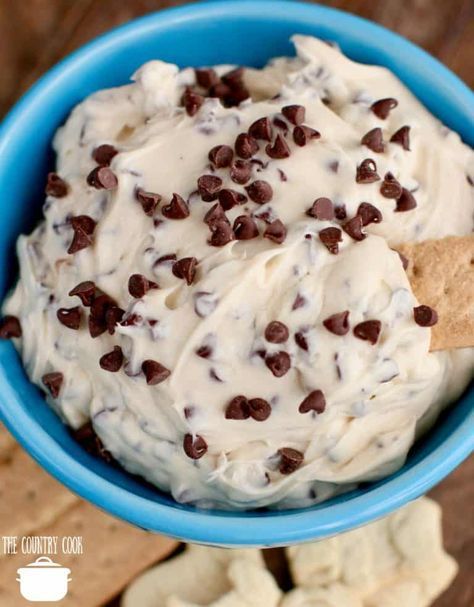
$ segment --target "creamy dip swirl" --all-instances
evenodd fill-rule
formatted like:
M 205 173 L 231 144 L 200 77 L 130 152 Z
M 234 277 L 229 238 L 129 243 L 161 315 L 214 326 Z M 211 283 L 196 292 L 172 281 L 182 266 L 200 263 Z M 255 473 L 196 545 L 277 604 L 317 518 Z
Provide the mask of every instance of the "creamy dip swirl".
M 187 87 L 196 87 L 196 72 L 158 61 L 149 62 L 136 73 L 133 84 L 96 93 L 76 107 L 54 139 L 58 172 L 68 190 L 46 198 L 43 221 L 31 235 L 18 240 L 21 277 L 3 312 L 19 317 L 23 334 L 17 343 L 30 378 L 40 386 L 49 385 L 49 402 L 74 429 L 90 421 L 106 449 L 128 470 L 144 477 L 182 502 L 229 508 L 302 506 L 321 501 L 357 482 L 381 477 L 399 468 L 416 437 L 464 387 L 472 372 L 472 351 L 429 353 L 430 329 L 415 323 L 412 310 L 417 304 L 395 246 L 402 242 L 472 232 L 474 198 L 468 175 L 472 167 L 472 152 L 455 133 L 440 124 L 387 69 L 353 63 L 336 49 L 311 37 L 295 36 L 297 58 L 276 60 L 262 70 L 246 70 L 244 80 L 253 97 L 236 106 L 224 107 L 218 98 L 188 99 L 187 112 L 180 103 Z M 220 144 L 233 148 L 237 137 L 263 116 L 270 120 L 273 141 L 255 140 L 246 184 L 238 184 L 227 166 L 209 160 L 209 151 Z M 221 178 L 217 189 L 232 189 L 247 198 L 226 211 L 227 223 L 238 232 L 237 216 L 252 218 L 249 230 L 259 232 L 255 238 L 220 243 L 203 218 L 218 202 L 211 190 L 216 181 L 196 183 L 204 175 Z M 123 312 L 110 331 L 91 338 L 87 320 L 90 311 L 70 290 L 89 280 Z M 381 213 L 366 227 L 345 225 L 358 214 L 362 202 Z M 111 168 L 97 177 L 97 149 L 106 143 L 118 152 L 104 162 Z M 75 306 L 79 329 L 71 329 L 57 318 Z M 381 193 L 383 185 L 400 188 L 398 200 Z M 320 234 L 328 228 L 339 230 L 336 245 Z M 303 129 L 300 114 L 282 108 L 296 105 L 305 108 Z M 279 132 L 284 143 L 269 150 Z M 236 146 L 245 157 L 247 139 Z M 312 207 L 317 198 L 330 198 L 328 202 Z M 215 68 L 220 76 L 232 67 Z

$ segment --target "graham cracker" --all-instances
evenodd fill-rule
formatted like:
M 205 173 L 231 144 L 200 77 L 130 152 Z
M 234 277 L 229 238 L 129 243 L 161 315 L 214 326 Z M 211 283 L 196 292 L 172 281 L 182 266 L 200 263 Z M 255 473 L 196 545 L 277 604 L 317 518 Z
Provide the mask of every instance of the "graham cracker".
M 434 308 L 438 314 L 438 323 L 432 327 L 431 344 L 430 351 L 474 346 L 474 235 L 460 237 L 452 236 L 436 240 L 430 240 L 418 243 L 408 243 L 398 246 L 397 250 L 405 256 L 409 262 L 407 273 L 415 295 L 420 303 Z
M 69 508 L 79 502 L 78 498 L 43 471 L 35 461 L 19 446 L 15 446 L 7 459 L 0 463 L 0 536 L 15 535 L 19 536 L 32 534 L 37 529 L 50 524 Z
M 152 534 L 115 519 L 77 497 L 42 470 L 18 445 L 14 445 L 6 459 L 0 462 L 0 536 L 59 536 L 59 541 L 66 536 L 82 536 L 84 551 L 83 555 L 50 555 L 53 561 L 71 569 L 71 579 L 68 595 L 61 603 L 64 607 L 100 607 L 117 595 L 133 579 L 141 572 L 169 555 L 179 545 L 176 540 Z M 26 601 L 20 595 L 16 572 L 18 568 L 25 566 L 41 555 L 4 555 L 0 550 L 0 605 L 11 607 L 25 607 Z M 56 605 L 58 603 L 42 603 L 46 607 Z M 2 434 L 6 431 L 0 426 Z
M 50 526 L 37 530 L 37 535 L 46 536 L 59 536 L 60 540 L 65 536 L 82 536 L 84 551 L 83 555 L 51 555 L 52 560 L 71 570 L 68 596 L 60 602 L 63 607 L 100 607 L 116 596 L 133 579 L 145 569 L 168 556 L 179 544 L 174 540 L 152 534 L 117 520 L 102 512 L 90 504 L 82 501 L 61 516 Z M 20 554 L 0 558 L 0 604 L 12 607 L 25 607 L 25 602 L 18 590 L 18 584 L 15 580 L 16 570 L 35 560 L 37 556 L 27 556 Z M 58 603 L 45 602 L 41 604 L 52 607 Z

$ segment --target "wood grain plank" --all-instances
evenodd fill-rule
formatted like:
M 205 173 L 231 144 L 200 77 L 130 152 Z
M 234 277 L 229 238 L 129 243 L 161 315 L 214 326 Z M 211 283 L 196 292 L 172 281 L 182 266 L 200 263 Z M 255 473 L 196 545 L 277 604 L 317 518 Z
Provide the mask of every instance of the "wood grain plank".
M 448 590 L 434 603 L 433 607 L 474 607 L 474 602 L 474 494 L 474 457 L 469 458 L 441 483 L 428 494 L 443 507 L 443 519 L 444 541 L 446 549 L 458 562 L 460 569 L 458 575 Z
M 28 86 L 61 57 L 97 35 L 115 26 L 151 11 L 174 5 L 183 4 L 188 0 L 135 0 L 131 2 L 119 2 L 112 0 L 30 0 L 26 3 L 9 0 L 0 0 L 0 117 Z M 471 66 L 474 47 L 474 4 L 469 0 L 451 0 L 447 2 L 434 2 L 430 0 L 386 0 L 382 3 L 369 0 L 326 0 L 320 3 L 346 10 L 375 21 L 404 35 L 440 58 L 470 85 L 474 85 L 474 71 Z
M 63 0 L 30 0 L 26 2 L 19 2 L 8 0 L 0 0 L 0 116 L 19 95 L 24 88 L 30 74 L 40 74 L 58 59 L 58 53 L 51 53 L 52 49 L 58 40 L 67 33 L 68 13 L 72 11 L 77 11 L 76 4 Z M 82 4 L 82 0 L 78 0 L 77 7 Z

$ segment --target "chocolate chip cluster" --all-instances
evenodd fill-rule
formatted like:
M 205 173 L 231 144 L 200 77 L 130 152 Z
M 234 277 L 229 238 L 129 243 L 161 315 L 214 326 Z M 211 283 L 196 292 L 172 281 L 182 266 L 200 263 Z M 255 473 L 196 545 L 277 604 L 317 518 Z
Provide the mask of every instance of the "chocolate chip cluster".
M 202 202 L 211 205 L 203 217 L 202 234 L 209 247 L 224 247 L 234 241 L 246 241 L 262 237 L 276 245 L 282 245 L 287 237 L 287 227 L 280 219 L 257 209 L 273 200 L 275 188 L 266 180 L 253 178 L 255 166 L 267 167 L 273 161 L 286 159 L 303 147 L 317 142 L 322 136 L 319 131 L 305 123 L 307 110 L 301 105 L 284 105 L 277 113 L 258 118 L 236 137 L 232 145 L 221 143 L 208 150 L 209 171 L 199 176 L 196 185 L 196 192 Z M 92 281 L 84 281 L 69 290 L 69 296 L 79 298 L 80 305 L 57 309 L 57 321 L 67 329 L 77 331 L 87 328 L 93 340 L 107 332 L 113 336 L 118 328 L 137 325 L 144 320 L 135 314 L 125 312 L 129 302 L 117 302 Z M 329 197 L 317 197 L 306 210 L 307 221 L 332 222 L 318 231 L 318 239 L 332 255 L 337 255 L 345 233 L 355 241 L 363 241 L 367 235 L 364 229 L 371 224 L 379 224 L 383 219 L 381 211 L 369 202 L 360 202 L 355 216 L 348 218 L 344 205 L 336 205 Z M 196 69 L 196 87 L 187 87 L 180 100 L 188 117 L 195 117 L 207 97 L 218 98 L 225 107 L 237 106 L 250 96 L 244 82 L 242 69 L 238 68 L 219 77 L 213 69 Z M 280 350 L 268 352 L 263 349 L 259 354 L 273 377 L 281 378 L 290 371 L 292 362 L 285 345 L 291 338 L 302 351 L 309 351 L 305 331 L 297 331 L 291 336 L 288 326 L 274 319 L 265 327 L 264 338 L 270 344 L 279 344 Z M 133 200 L 156 225 L 164 221 L 184 221 L 192 214 L 188 198 L 176 192 L 167 200 L 162 194 L 136 187 Z M 380 192 L 383 197 L 395 200 L 395 212 L 406 212 L 418 206 L 414 197 L 389 171 L 381 180 L 374 158 L 366 158 L 356 168 L 355 180 L 357 184 L 370 184 L 380 181 Z M 343 310 L 321 321 L 327 331 L 339 337 L 350 335 L 375 347 L 383 329 L 380 319 L 367 319 L 351 327 L 350 310 Z M 272 416 L 272 404 L 260 396 L 239 394 L 223 405 L 223 420 L 265 422 Z M 110 165 L 120 151 L 110 144 L 103 144 L 93 150 L 92 157 L 96 165 L 86 178 L 90 188 L 112 192 L 119 186 L 119 179 Z M 67 222 L 72 232 L 67 254 L 75 255 L 95 244 L 98 222 L 88 215 L 75 215 Z M 160 261 L 170 262 L 172 274 L 189 286 L 199 283 L 201 268 L 198 257 L 170 255 Z M 319 388 L 309 392 L 295 407 L 302 414 L 314 417 L 323 414 L 326 408 L 326 397 Z M 142 375 L 148 385 L 155 386 L 167 380 L 173 372 L 157 360 L 145 359 L 141 364 Z M 128 279 L 128 294 L 133 299 L 141 299 L 161 287 L 153 279 L 135 272 Z M 298 469 L 304 462 L 304 453 L 286 446 L 277 451 L 279 472 L 285 476 Z M 103 354 L 98 363 L 103 371 L 116 373 L 126 369 L 127 359 L 120 345 L 114 345 L 113 349 Z M 189 458 L 198 460 L 208 452 L 208 445 L 202 435 L 185 433 L 181 447 Z M 45 192 L 50 197 L 63 198 L 69 195 L 71 186 L 56 173 L 49 173 Z M 362 137 L 360 144 L 376 154 L 386 151 L 382 128 L 376 127 Z M 51 371 L 42 377 L 43 384 L 53 398 L 59 398 L 64 379 L 61 371 Z M 0 320 L 0 338 L 20 338 L 22 332 L 19 320 L 11 315 Z M 426 305 L 414 307 L 414 322 L 423 327 L 433 326 L 437 320 L 437 313 Z M 380 99 L 371 105 L 371 111 L 383 121 L 398 104 L 397 99 Z M 410 152 L 410 127 L 405 125 L 390 135 L 389 143 L 401 146 L 405 152 Z M 196 315 L 204 317 L 209 306 L 218 305 L 209 300 L 210 293 L 199 291 L 194 294 Z M 84 441 L 93 444 L 94 452 L 104 451 L 89 426 L 82 431 Z M 198 358 L 212 357 L 212 346 L 204 344 L 195 351 Z M 239 206 L 246 209 L 231 222 L 226 213 Z M 304 296 L 298 293 L 291 309 L 296 310 L 305 304 Z M 288 181 L 286 173 L 279 167 L 280 182 Z M 223 187 L 226 175 L 235 186 Z M 157 321 L 146 319 L 150 326 Z

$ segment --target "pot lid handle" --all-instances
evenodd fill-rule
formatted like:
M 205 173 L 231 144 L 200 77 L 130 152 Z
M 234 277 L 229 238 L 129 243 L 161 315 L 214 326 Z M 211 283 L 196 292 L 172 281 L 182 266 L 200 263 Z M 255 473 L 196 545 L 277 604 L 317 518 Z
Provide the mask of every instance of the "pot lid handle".
M 52 561 L 50 557 L 43 556 L 38 558 L 34 562 L 27 565 L 27 567 L 62 567 L 59 564 Z

